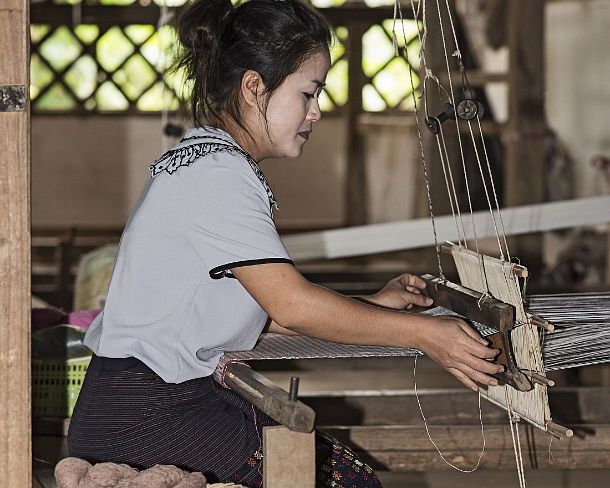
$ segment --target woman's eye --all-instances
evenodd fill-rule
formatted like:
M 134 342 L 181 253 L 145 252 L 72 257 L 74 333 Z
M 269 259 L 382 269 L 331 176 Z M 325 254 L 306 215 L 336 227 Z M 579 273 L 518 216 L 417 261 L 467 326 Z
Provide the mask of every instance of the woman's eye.
M 304 92 L 303 94 L 307 99 L 311 99 L 315 97 L 315 93 L 310 93 Z

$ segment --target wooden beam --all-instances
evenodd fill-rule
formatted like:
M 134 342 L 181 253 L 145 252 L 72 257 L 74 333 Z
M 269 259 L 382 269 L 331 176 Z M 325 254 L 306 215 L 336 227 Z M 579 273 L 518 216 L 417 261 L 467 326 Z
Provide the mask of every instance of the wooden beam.
M 243 364 L 237 363 L 231 363 L 226 367 L 225 384 L 276 421 L 293 431 L 306 433 L 313 432 L 315 419 L 315 412 L 296 398 L 292 399 L 290 394 L 270 381 L 266 377 Z
M 0 112 L 0 455 L 0 478 L 4 487 L 31 487 L 30 324 L 30 240 L 29 199 L 30 175 L 29 114 L 26 101 L 26 109 L 8 112 Z M 20 86 L 25 94 L 29 92 L 29 2 L 25 0 L 3 0 L 0 4 L 0 85 Z
M 423 425 L 413 426 L 330 427 L 322 429 L 339 440 L 354 447 L 356 452 L 375 469 L 398 471 L 422 471 L 451 469 L 442 460 L 430 440 Z M 610 469 L 610 424 L 589 424 L 581 428 L 574 426 L 576 436 L 552 443 L 552 458 L 548 455 L 550 438 L 548 434 L 524 424 L 518 424 L 525 468 L 556 469 Z M 472 468 L 476 463 L 482 446 L 481 425 L 429 425 L 430 436 L 438 446 L 447 460 L 465 469 Z M 486 448 L 480 464 L 481 469 L 514 469 L 515 461 L 510 426 L 506 425 L 485 425 Z
M 123 6 L 95 5 L 83 4 L 79 5 L 80 13 L 80 23 L 85 24 L 95 24 L 103 27 L 124 26 L 135 24 L 141 24 L 156 25 L 160 16 L 160 6 L 153 4 L 146 6 L 136 4 Z M 336 8 L 322 8 L 316 9 L 334 25 L 345 25 L 345 21 L 360 21 L 371 25 L 393 17 L 393 7 L 384 6 L 372 8 L 365 5 L 348 5 Z M 31 8 L 32 23 L 41 23 L 53 26 L 68 25 L 74 25 L 73 5 L 60 5 L 49 3 L 34 3 Z M 403 18 L 408 19 L 413 17 L 410 4 L 404 4 L 403 9 Z M 169 7 L 170 12 L 177 11 L 181 7 Z
M 362 64 L 363 49 L 362 44 L 362 37 L 370 24 L 363 21 L 356 23 L 351 23 L 348 27 L 349 31 L 347 43 L 348 77 L 349 82 L 348 89 L 348 100 L 345 107 L 346 113 L 346 155 L 347 165 L 346 188 L 346 215 L 345 219 L 348 226 L 361 225 L 366 224 L 368 215 L 368 193 L 366 173 L 366 164 L 364 139 L 359 130 L 359 118 L 362 111 L 362 90 L 365 84 L 365 79 Z
M 288 235 L 283 237 L 283 241 L 292 259 L 296 262 L 318 259 L 332 259 L 426 247 L 435 244 L 429 217 L 413 220 L 369 225 L 365 226 Z M 502 218 L 507 236 L 534 233 L 557 229 L 600 224 L 610 222 L 610 196 L 579 199 L 502 209 Z M 453 215 L 445 215 L 435 218 L 439 244 L 445 241 L 457 241 L 458 237 Z M 479 239 L 495 236 L 494 225 L 489 211 L 474 212 L 473 217 Z M 473 239 L 472 219 L 470 215 L 463 215 L 467 240 Z
M 509 101 L 509 114 L 507 129 L 503 135 L 503 139 L 505 146 L 504 173 L 504 204 L 509 207 L 544 202 L 545 194 L 545 138 L 549 135 L 544 112 L 544 0 L 509 0 L 508 5 L 507 25 L 509 54 L 509 75 L 508 79 Z M 510 243 L 512 255 L 520 258 L 534 276 L 539 274 L 542 264 L 542 236 L 528 236 L 514 240 Z
M 314 394 L 302 397 L 302 401 L 317 411 L 317 426 L 341 425 L 382 426 L 394 425 L 413 426 L 421 425 L 421 416 L 415 392 L 411 389 L 404 390 L 358 391 L 334 391 L 330 394 Z M 587 424 L 610 424 L 610 389 L 606 387 L 555 387 L 549 389 L 549 401 L 555 420 L 569 426 Z M 464 388 L 448 389 L 432 389 L 420 388 L 418 392 L 421 405 L 430 425 L 479 425 L 478 395 Z M 481 412 L 484 425 L 505 424 L 507 420 L 506 411 L 489 402 L 481 402 Z M 61 426 L 56 426 L 56 432 L 61 431 Z

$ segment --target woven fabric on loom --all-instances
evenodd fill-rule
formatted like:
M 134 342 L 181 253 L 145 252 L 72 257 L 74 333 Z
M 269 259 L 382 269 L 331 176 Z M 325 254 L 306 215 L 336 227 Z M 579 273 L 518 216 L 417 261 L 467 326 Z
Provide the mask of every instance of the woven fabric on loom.
M 257 360 L 290 359 L 339 358 L 370 357 L 397 357 L 412 356 L 422 354 L 418 350 L 410 348 L 397 348 L 391 347 L 352 345 L 329 342 L 304 336 L 288 336 L 276 334 L 264 334 L 253 350 L 249 351 L 227 353 L 223 356 L 233 360 Z

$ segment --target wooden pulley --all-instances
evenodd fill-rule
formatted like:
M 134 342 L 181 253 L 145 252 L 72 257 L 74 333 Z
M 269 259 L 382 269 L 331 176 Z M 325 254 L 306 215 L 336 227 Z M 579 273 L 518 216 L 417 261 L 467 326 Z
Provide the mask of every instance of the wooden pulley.
M 457 109 L 457 115 L 460 119 L 468 121 L 475 119 L 478 116 L 480 119 L 484 113 L 484 109 L 483 104 L 475 100 L 467 98 L 463 100 L 458 104 Z

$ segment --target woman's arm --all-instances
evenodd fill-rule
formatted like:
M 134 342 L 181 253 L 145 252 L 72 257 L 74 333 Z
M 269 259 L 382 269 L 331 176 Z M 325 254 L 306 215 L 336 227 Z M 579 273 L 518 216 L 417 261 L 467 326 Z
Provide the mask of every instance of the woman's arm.
M 232 273 L 259 304 L 280 327 L 302 335 L 343 343 L 406 347 L 418 348 L 444 367 L 471 389 L 477 390 L 476 382 L 489 385 L 497 384 L 497 380 L 488 375 L 502 371 L 503 367 L 488 361 L 496 356 L 499 351 L 485 346 L 487 341 L 483 339 L 463 321 L 455 317 L 435 317 L 394 311 L 360 302 L 308 282 L 291 264 L 271 263 L 233 268 Z
M 269 318 L 262 332 L 269 333 L 274 333 L 283 335 L 296 336 L 300 334 L 289 329 L 281 326 L 274 321 L 270 318 Z

